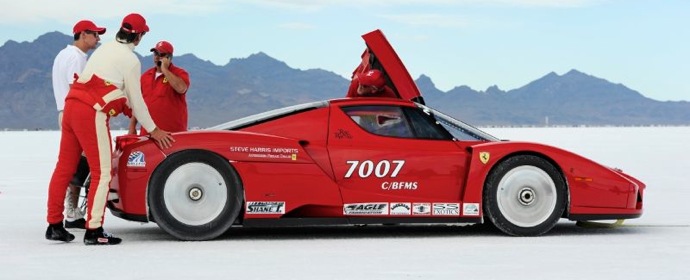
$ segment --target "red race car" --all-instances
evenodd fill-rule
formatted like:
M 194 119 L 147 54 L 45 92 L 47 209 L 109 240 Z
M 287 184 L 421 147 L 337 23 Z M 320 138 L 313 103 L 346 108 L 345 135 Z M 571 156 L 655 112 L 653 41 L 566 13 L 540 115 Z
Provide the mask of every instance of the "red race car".
M 116 176 L 112 183 L 108 206 L 114 215 L 127 220 L 157 223 L 164 231 L 181 240 L 209 240 L 217 237 L 233 227 L 366 224 L 453 223 L 489 223 L 508 235 L 534 236 L 546 233 L 562 218 L 576 221 L 638 218 L 642 213 L 645 184 L 621 171 L 604 166 L 576 154 L 551 146 L 526 142 L 502 141 L 478 129 L 425 106 L 417 87 L 399 58 L 381 32 L 376 30 L 362 36 L 367 46 L 356 72 L 378 69 L 384 74 L 387 84 L 399 98 L 347 98 L 314 102 L 275 110 L 225 123 L 205 130 L 176 133 L 173 148 L 163 150 L 146 137 L 122 136 L 117 138 L 114 162 Z

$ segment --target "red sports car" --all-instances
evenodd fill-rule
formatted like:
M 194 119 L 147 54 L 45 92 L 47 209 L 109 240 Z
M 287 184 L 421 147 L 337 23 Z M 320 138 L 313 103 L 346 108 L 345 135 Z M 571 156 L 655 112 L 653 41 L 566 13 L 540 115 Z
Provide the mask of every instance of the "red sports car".
M 157 223 L 164 231 L 181 240 L 206 240 L 215 238 L 233 227 L 357 224 L 460 223 L 489 223 L 509 235 L 534 236 L 546 233 L 562 218 L 576 221 L 638 218 L 642 213 L 645 184 L 631 176 L 578 155 L 552 146 L 526 142 L 502 141 L 478 129 L 425 106 L 417 87 L 399 58 L 381 32 L 377 30 L 362 36 L 367 46 L 356 72 L 378 69 L 384 73 L 387 84 L 400 98 L 348 98 L 314 102 L 275 110 L 225 123 L 212 128 L 175 134 L 176 141 L 172 148 L 163 150 L 146 138 L 123 136 L 117 138 L 114 165 L 117 169 L 108 206 L 114 215 L 128 220 Z

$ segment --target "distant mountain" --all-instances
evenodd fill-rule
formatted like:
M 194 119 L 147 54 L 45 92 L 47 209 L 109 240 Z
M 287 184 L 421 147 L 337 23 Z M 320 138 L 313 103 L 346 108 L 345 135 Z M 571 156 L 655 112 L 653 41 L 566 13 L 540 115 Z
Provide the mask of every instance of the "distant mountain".
M 614 84 L 602 79 L 572 69 L 566 74 L 559 76 L 553 72 L 522 87 L 508 91 L 504 91 L 495 86 L 489 87 L 485 92 L 476 91 L 465 86 L 457 87 L 445 93 L 438 91 L 428 77 L 422 76 L 417 81 L 418 86 L 424 94 L 428 104 L 440 110 L 477 125 L 572 125 L 690 125 L 690 103 L 685 101 L 675 102 L 662 102 L 647 98 L 636 91 L 630 89 L 621 84 Z
M 428 76 L 422 75 L 416 81 L 428 105 L 476 125 L 543 125 L 547 123 L 555 125 L 690 125 L 690 102 L 661 102 L 650 99 L 631 89 L 575 70 L 561 76 L 552 72 L 518 89 L 504 91 L 495 86 L 488 88 L 484 91 L 476 91 L 466 86 L 459 86 L 447 92 L 439 91 Z M 260 51 L 246 58 L 232 59 L 222 67 L 189 54 L 174 57 L 174 63 L 186 69 L 190 74 L 192 82 L 188 95 L 190 127 L 205 127 L 263 111 L 311 101 L 341 97 L 345 95 L 349 81 L 335 73 L 319 69 L 301 70 L 292 68 Z M 41 36 L 32 42 L 7 41 L 0 49 L 0 99 L 0 129 L 57 129 L 55 104 L 51 86 L 51 73 L 53 58 L 59 51 L 72 41 L 72 37 L 56 32 L 51 32 Z M 127 121 L 124 117 L 113 120 L 112 127 L 126 127 Z M 148 69 L 152 62 L 151 56 L 140 57 L 143 69 Z M 353 69 L 358 61 L 353 58 Z

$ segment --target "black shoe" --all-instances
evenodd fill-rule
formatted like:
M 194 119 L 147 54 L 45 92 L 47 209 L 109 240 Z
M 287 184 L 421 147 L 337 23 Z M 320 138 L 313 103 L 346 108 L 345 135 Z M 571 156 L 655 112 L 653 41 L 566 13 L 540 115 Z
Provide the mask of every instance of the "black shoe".
M 104 231 L 103 227 L 99 227 L 99 228 L 91 230 L 87 229 L 84 236 L 84 245 L 115 245 L 121 243 L 122 239 L 113 236 L 109 233 Z
M 81 218 L 73 221 L 69 221 L 65 220 L 64 225 L 65 228 L 72 228 L 85 229 L 85 223 L 86 223 L 84 218 Z
M 57 223 L 55 224 L 50 224 L 47 229 L 45 235 L 46 239 L 50 240 L 59 241 L 69 242 L 73 240 L 74 240 L 75 236 L 74 235 L 70 233 L 64 228 L 62 223 Z

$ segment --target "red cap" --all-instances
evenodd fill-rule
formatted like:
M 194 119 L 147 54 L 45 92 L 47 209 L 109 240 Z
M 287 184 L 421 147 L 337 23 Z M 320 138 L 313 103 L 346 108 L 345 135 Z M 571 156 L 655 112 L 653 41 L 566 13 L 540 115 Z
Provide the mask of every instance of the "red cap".
M 145 18 L 139 14 L 135 13 L 131 13 L 123 19 L 121 28 L 125 31 L 129 33 L 135 33 L 137 34 L 150 31 L 148 26 L 147 26 Z M 125 24 L 127 24 L 131 27 L 125 27 Z
M 91 31 L 96 32 L 101 35 L 105 33 L 106 32 L 106 28 L 96 26 L 92 21 L 88 20 L 81 20 L 74 25 L 73 30 L 73 34 L 82 33 L 80 32 L 87 31 Z
M 374 86 L 378 88 L 382 88 L 385 84 L 385 80 L 382 73 L 378 70 L 377 69 L 373 69 L 361 74 L 360 74 L 358 78 L 360 85 L 367 86 Z
M 155 51 L 160 54 L 173 54 L 173 48 L 172 44 L 167 41 L 159 41 L 155 46 L 155 47 L 150 49 L 151 52 Z

